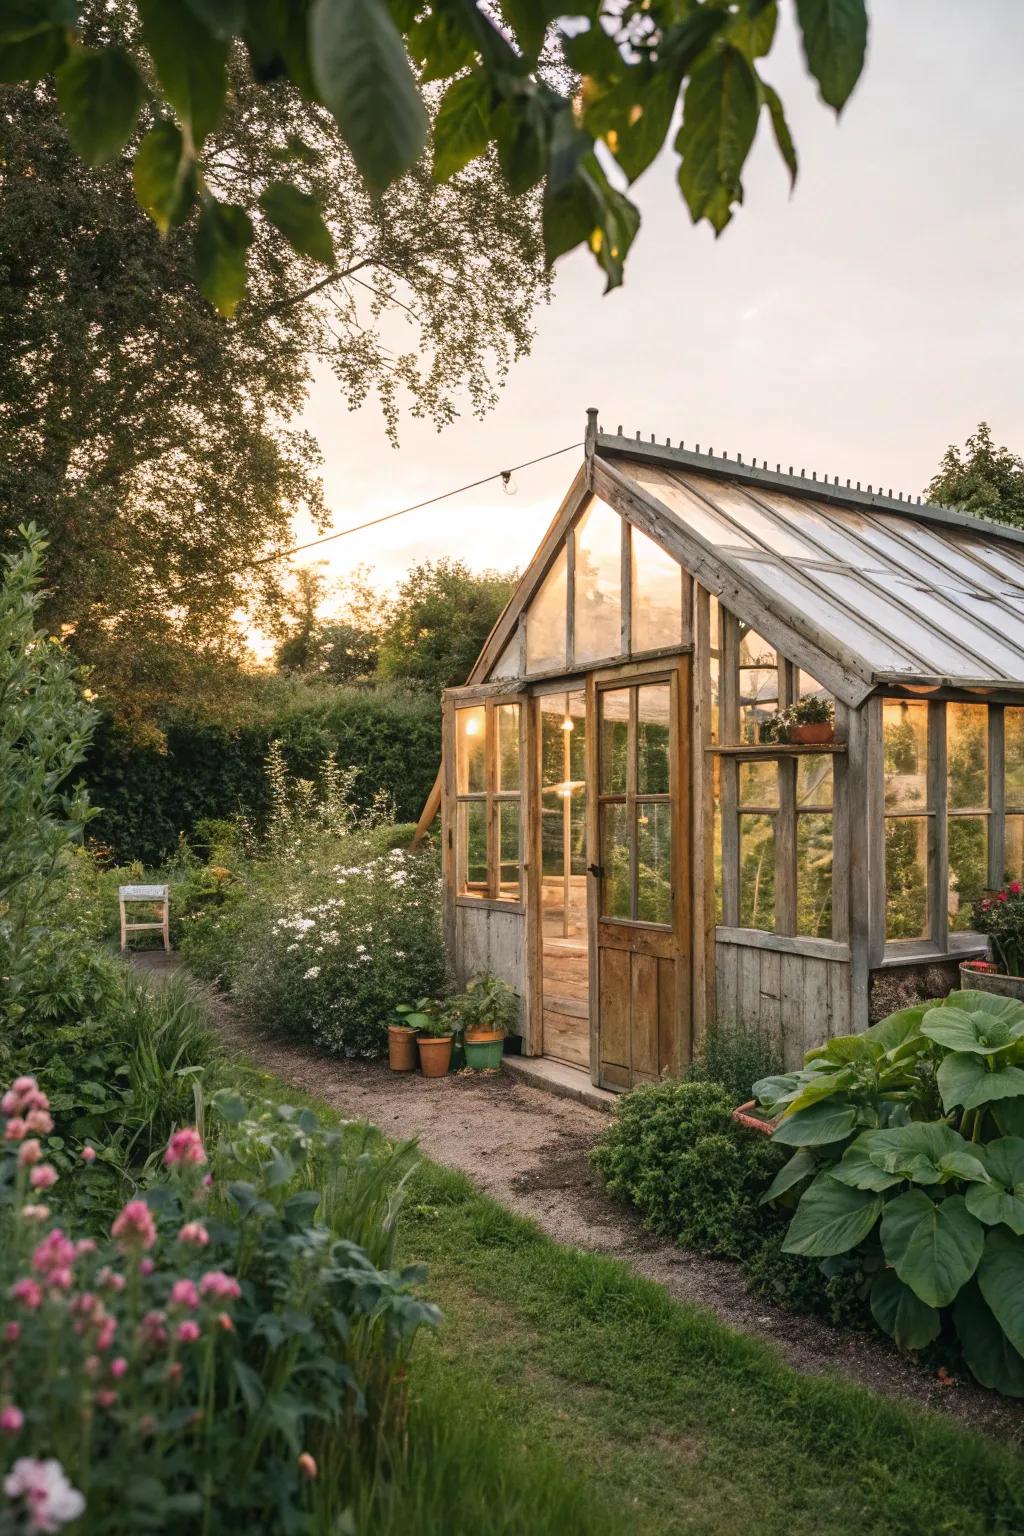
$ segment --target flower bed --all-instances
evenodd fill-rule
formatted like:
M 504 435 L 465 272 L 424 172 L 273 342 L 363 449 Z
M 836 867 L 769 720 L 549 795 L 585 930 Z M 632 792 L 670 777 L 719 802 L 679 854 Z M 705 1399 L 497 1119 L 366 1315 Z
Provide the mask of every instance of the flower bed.
M 385 1444 L 405 1420 L 405 1362 L 414 1334 L 438 1314 L 411 1290 L 417 1273 L 388 1269 L 393 1245 L 395 1164 L 409 1153 L 348 1149 L 339 1133 L 324 1131 L 310 1110 L 268 1109 L 253 1113 L 237 1098 L 222 1093 L 210 1112 L 223 1134 L 210 1152 L 196 1128 L 180 1128 L 166 1144 L 161 1180 L 120 1210 L 106 1235 L 77 1237 L 51 1222 L 49 1200 L 60 1175 L 43 1154 L 41 1139 L 52 1127 L 47 1096 L 25 1075 L 4 1095 L 0 1184 L 10 1233 L 0 1255 L 0 1469 L 7 1505 L 0 1505 L 0 1528 L 52 1531 L 75 1519 L 84 1533 L 224 1531 L 266 1526 L 268 1510 L 281 1531 L 336 1530 L 358 1482 L 374 1477 Z M 345 1231 L 370 1239 L 371 1253 Z

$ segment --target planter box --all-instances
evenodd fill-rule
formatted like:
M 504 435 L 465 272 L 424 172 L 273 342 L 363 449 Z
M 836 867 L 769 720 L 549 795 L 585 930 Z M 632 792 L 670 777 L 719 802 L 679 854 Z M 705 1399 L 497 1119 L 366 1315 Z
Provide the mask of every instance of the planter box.
M 1024 977 L 1004 975 L 1000 973 L 975 970 L 962 963 L 959 968 L 962 990 L 980 990 L 1015 999 L 1024 1003 Z
M 835 729 L 833 724 L 829 722 L 816 722 L 814 723 L 795 724 L 789 727 L 788 739 L 791 744 L 813 745 L 825 745 L 832 744 L 835 739 Z

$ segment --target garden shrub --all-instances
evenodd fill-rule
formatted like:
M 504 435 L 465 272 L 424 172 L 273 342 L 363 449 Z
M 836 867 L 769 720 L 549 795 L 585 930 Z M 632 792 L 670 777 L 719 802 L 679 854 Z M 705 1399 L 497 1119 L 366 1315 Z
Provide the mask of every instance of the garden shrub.
M 344 1229 L 350 1215 L 361 1232 L 369 1219 L 388 1260 L 400 1195 L 391 1176 L 396 1154 L 351 1153 L 340 1133 L 324 1131 L 311 1110 L 247 1106 L 229 1094 L 211 1108 L 228 1122 L 210 1155 L 197 1129 L 179 1128 L 167 1143 L 162 1181 L 123 1207 L 106 1236 L 77 1239 L 50 1223 L 46 1202 L 58 1170 L 39 1153 L 51 1113 L 34 1079 L 25 1075 L 3 1096 L 4 1153 L 0 1153 L 0 1190 L 13 1213 L 12 1236 L 0 1251 L 0 1482 L 6 1494 L 0 1528 L 51 1531 L 72 1520 L 83 1536 L 126 1536 L 140 1531 L 219 1536 L 245 1529 L 304 1533 L 341 1531 L 398 1442 L 406 1415 L 405 1364 L 418 1329 L 437 1323 L 437 1311 L 412 1291 L 419 1272 L 385 1269 Z
M 835 1038 L 808 1054 L 804 1071 L 767 1079 L 755 1087 L 767 1113 L 778 1117 L 772 1141 L 794 1151 L 764 1196 L 792 1215 L 782 1251 L 820 1261 L 825 1272 L 856 1262 L 870 1278 L 871 1315 L 902 1349 L 918 1351 L 941 1339 L 955 1340 L 969 1369 L 981 1384 L 1018 1397 L 1024 1392 L 1024 1004 L 980 991 L 966 991 L 895 1013 L 861 1035 Z
M 686 1074 L 691 1079 L 718 1083 L 729 1090 L 736 1105 L 750 1100 L 753 1083 L 783 1070 L 780 1044 L 756 1022 L 714 1020 L 709 1023 L 697 1057 Z
M 222 723 L 182 712 L 161 722 L 164 739 L 160 746 L 141 743 L 107 716 L 99 724 L 84 770 L 92 801 L 99 809 L 89 835 L 106 848 L 113 862 L 124 864 L 136 859 L 151 867 L 173 856 L 182 833 L 191 839 L 202 821 L 243 817 L 261 832 L 271 809 L 265 762 L 271 741 L 279 741 L 290 774 L 315 781 L 328 754 L 359 769 L 354 789 L 357 806 L 367 810 L 382 791 L 391 797 L 402 820 L 416 820 L 433 784 L 440 758 L 440 712 L 437 699 L 392 685 L 372 688 L 269 686 L 277 680 L 253 678 L 252 691 L 259 707 L 254 718 Z
M 670 1081 L 637 1087 L 620 1099 L 611 1127 L 592 1156 L 610 1193 L 634 1203 L 649 1228 L 695 1251 L 738 1258 L 748 1256 L 758 1245 L 765 1229 L 775 1223 L 758 1205 L 760 1196 L 786 1158 L 766 1137 L 742 1127 L 730 1117 L 736 1095 L 714 1081 Z

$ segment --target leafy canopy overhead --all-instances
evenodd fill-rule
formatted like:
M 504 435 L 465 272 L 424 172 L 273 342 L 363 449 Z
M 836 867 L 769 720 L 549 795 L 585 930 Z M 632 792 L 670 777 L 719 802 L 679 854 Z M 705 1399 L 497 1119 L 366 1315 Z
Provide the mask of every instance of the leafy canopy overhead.
M 930 483 L 927 493 L 931 501 L 995 521 L 1024 528 L 1024 460 L 1005 446 L 996 447 L 989 425 L 983 421 L 967 439 L 964 450 L 951 444 L 945 452 L 938 472 Z
M 419 161 L 432 137 L 433 176 L 442 183 L 495 146 L 507 187 L 518 196 L 542 184 L 544 244 L 548 262 L 586 243 L 614 288 L 639 225 L 639 212 L 619 187 L 634 181 L 653 161 L 670 130 L 680 94 L 684 112 L 675 140 L 680 188 L 694 222 L 705 219 L 720 233 L 743 198 L 741 175 L 763 108 L 792 179 L 798 162 L 781 101 L 760 72 L 775 39 L 779 0 L 621 0 L 606 9 L 584 0 L 567 14 L 548 0 L 502 0 L 502 19 L 482 0 L 137 0 L 142 29 L 131 45 L 84 46 L 77 0 L 12 0 L 0 13 L 0 80 L 36 82 L 53 72 L 72 144 L 93 167 L 122 151 L 144 107 L 152 121 L 134 156 L 136 195 L 162 231 L 182 225 L 199 205 L 192 260 L 201 291 L 223 313 L 230 315 L 245 290 L 257 208 L 293 249 L 330 270 L 336 257 L 318 202 L 297 183 L 305 147 L 299 134 L 280 160 L 280 175 L 254 203 L 224 201 L 210 184 L 207 147 L 225 113 L 232 60 L 242 52 L 258 85 L 290 80 L 314 115 L 318 105 L 331 113 L 368 190 L 383 191 Z M 857 83 L 864 61 L 867 32 L 866 0 L 793 0 L 806 60 L 824 101 L 838 112 Z M 433 82 L 446 82 L 433 128 L 420 90 Z M 567 63 L 582 85 L 563 87 L 544 56 Z

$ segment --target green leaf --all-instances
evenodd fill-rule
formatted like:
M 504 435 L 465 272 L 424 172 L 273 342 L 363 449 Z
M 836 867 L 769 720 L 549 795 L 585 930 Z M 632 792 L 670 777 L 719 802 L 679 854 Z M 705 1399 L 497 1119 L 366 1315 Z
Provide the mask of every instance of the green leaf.
M 797 0 L 797 11 L 808 68 L 818 82 L 823 100 L 839 111 L 845 103 L 857 82 L 863 68 L 867 36 L 867 18 L 865 0 Z
M 962 1196 L 955 1195 L 934 1203 L 922 1190 L 912 1190 L 887 1203 L 880 1228 L 883 1251 L 899 1277 L 929 1306 L 942 1307 L 950 1304 L 960 1289 L 977 1269 L 984 1245 L 984 1230 L 968 1211 Z
M 766 1077 L 754 1083 L 751 1091 L 755 1099 L 771 1113 L 775 1113 L 795 1098 L 799 1092 L 802 1085 L 801 1076 L 798 1072 Z
M 1024 1137 L 1024 1097 L 1008 1099 L 996 1102 L 992 1107 L 990 1112 L 1001 1134 L 1007 1137 Z
M 543 0 L 501 0 L 500 8 L 503 19 L 511 28 L 524 54 L 535 59 L 540 52 L 548 25 L 553 16 Z M 560 14 L 556 8 L 553 15 Z
M 297 252 L 327 266 L 333 265 L 334 250 L 332 237 L 323 219 L 318 200 L 288 183 L 274 182 L 266 187 L 259 197 L 260 207 L 268 219 Z
M 988 1143 L 984 1148 L 984 1155 L 990 1183 L 971 1186 L 965 1196 L 968 1209 L 983 1223 L 990 1226 L 1004 1224 L 1018 1236 L 1024 1236 L 1024 1139 L 1017 1137 L 1005 1137 Z
M 981 1385 L 1009 1396 L 1024 1397 L 1024 1358 L 1012 1345 L 982 1295 L 976 1280 L 972 1280 L 960 1293 L 954 1305 L 954 1320 L 965 1360 L 972 1374 Z
M 55 27 L 32 33 L 29 37 L 6 40 L 0 39 L 0 83 L 26 82 L 34 84 L 55 69 L 67 52 L 67 36 L 62 29 Z
M 593 152 L 593 142 L 587 134 L 576 128 L 570 112 L 562 111 L 554 124 L 549 172 L 544 191 L 542 223 L 546 258 L 552 264 L 560 255 L 586 241 L 608 278 L 606 292 L 621 283 L 625 258 L 639 225 L 639 214 L 632 204 L 610 186 Z
M 844 1092 L 859 1083 L 858 1073 L 851 1067 L 843 1067 L 838 1070 L 812 1069 L 805 1074 L 800 1092 L 790 1103 L 784 1112 L 787 1117 L 823 1100 Z
M 252 224 L 244 209 L 212 200 L 203 207 L 196 236 L 195 253 L 196 276 L 200 290 L 225 318 L 231 316 L 245 290 L 247 250 L 253 239 Z
M 444 182 L 486 151 L 490 137 L 490 85 L 485 73 L 475 72 L 459 79 L 449 85 L 441 101 L 434 123 L 434 152 L 433 175 L 436 182 Z
M 783 1243 L 783 1251 L 811 1257 L 826 1257 L 847 1252 L 867 1237 L 882 1211 L 883 1201 L 880 1194 L 849 1188 L 826 1172 L 819 1175 L 803 1195 Z
M 359 170 L 369 187 L 383 189 L 417 161 L 427 139 L 427 119 L 402 40 L 382 0 L 315 0 L 309 19 L 313 74 L 322 99 L 335 118 Z
M 870 1298 L 871 1313 L 878 1324 L 893 1339 L 901 1350 L 918 1350 L 923 1348 L 939 1334 L 941 1323 L 940 1312 L 924 1303 L 899 1278 L 893 1270 L 887 1269 L 880 1272 L 873 1283 Z
M 795 185 L 798 173 L 798 161 L 794 143 L 785 116 L 781 99 L 771 86 L 761 81 L 761 92 L 764 102 L 768 109 L 777 146 L 790 174 L 791 187 Z
M 452 6 L 435 3 L 409 27 L 408 40 L 409 55 L 419 64 L 419 78 L 426 83 L 448 78 L 473 65 L 476 57 L 473 39 L 463 26 L 458 13 Z
M 1015 1349 L 1024 1355 L 1024 1240 L 1001 1227 L 989 1229 L 985 1237 L 984 1252 L 978 1271 L 978 1282 L 982 1295 Z
M 917 1122 L 901 1127 L 867 1132 L 859 1141 L 865 1148 L 871 1162 L 887 1173 L 928 1185 L 944 1183 L 953 1178 L 986 1180 L 987 1176 L 984 1166 L 961 1135 L 943 1123 Z
M 804 1148 L 799 1148 L 778 1172 L 767 1190 L 760 1198 L 759 1204 L 764 1205 L 777 1198 L 814 1173 L 817 1165 L 812 1154 Z
M 321 1191 L 315 1190 L 301 1190 L 290 1196 L 284 1203 L 282 1213 L 288 1223 L 301 1227 L 309 1225 L 321 1202 Z
M 156 124 L 142 139 L 135 157 L 133 172 L 136 197 L 139 203 L 149 214 L 162 232 L 183 222 L 191 208 L 196 193 L 196 169 L 193 159 L 185 154 L 181 132 L 174 123 L 164 120 Z
M 979 992 L 951 993 L 940 1007 L 930 1009 L 922 1024 L 922 1033 L 950 1051 L 991 1055 L 1007 1049 L 1024 1035 L 1024 1006 L 1016 1000 Z
M 760 101 L 757 78 L 748 59 L 737 49 L 727 45 L 694 70 L 685 92 L 683 122 L 676 139 L 676 148 L 683 159 L 677 177 L 694 222 L 706 217 L 719 234 L 729 221 L 733 204 L 742 201 L 741 172 L 755 135 Z
M 20 41 L 54 27 L 73 28 L 77 20 L 77 6 L 74 0 L 4 0 L 0 15 L 0 41 Z
M 730 42 L 740 49 L 752 61 L 767 54 L 773 44 L 778 18 L 777 5 L 774 0 L 767 4 L 758 6 L 741 5 L 739 12 L 731 24 L 727 34 Z
M 630 183 L 634 182 L 651 163 L 660 151 L 670 128 L 681 85 L 679 72 L 660 69 L 647 81 L 628 92 L 635 98 L 621 118 L 622 125 L 606 134 L 605 138 L 617 161 Z M 628 80 L 615 88 L 613 94 L 621 94 L 629 84 Z
M 866 1030 L 860 1038 L 879 1045 L 889 1054 L 908 1044 L 921 1039 L 921 1024 L 931 1004 L 924 1004 L 897 1011 Z
M 901 1182 L 902 1175 L 884 1169 L 871 1156 L 871 1139 L 877 1132 L 867 1131 L 857 1137 L 845 1151 L 841 1160 L 830 1170 L 833 1177 L 852 1188 L 883 1191 Z
M 216 37 L 185 7 L 175 0 L 139 0 L 139 11 L 143 25 L 143 37 L 165 96 L 183 125 L 188 125 L 197 151 L 220 118 L 225 101 L 227 77 L 226 72 L 227 42 Z
M 112 47 L 97 51 L 74 47 L 56 73 L 56 90 L 73 147 L 89 165 L 96 166 L 114 157 L 125 145 L 133 132 L 145 93 L 143 82 L 134 64 L 123 49 Z
M 773 1139 L 779 1144 L 791 1146 L 825 1145 L 842 1140 L 849 1136 L 856 1126 L 857 1112 L 853 1105 L 829 1099 L 812 1105 L 783 1119 L 773 1133 Z
M 246 18 L 245 0 L 186 0 L 187 5 L 197 19 L 203 24 L 217 37 L 229 39 L 240 33 Z
M 944 1109 L 948 1112 L 957 1106 L 973 1109 L 1002 1098 L 1016 1097 L 1024 1093 L 1024 1069 L 1008 1065 L 990 1071 L 985 1057 L 975 1054 L 954 1052 L 942 1058 L 936 1075 Z

